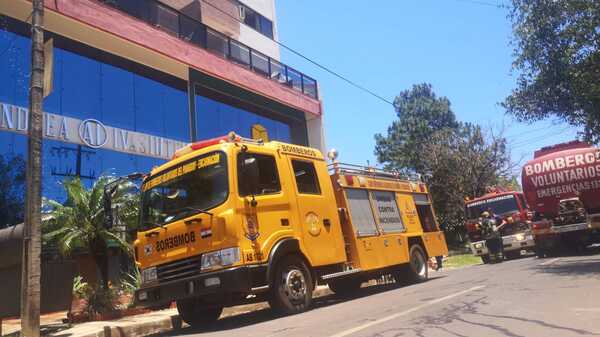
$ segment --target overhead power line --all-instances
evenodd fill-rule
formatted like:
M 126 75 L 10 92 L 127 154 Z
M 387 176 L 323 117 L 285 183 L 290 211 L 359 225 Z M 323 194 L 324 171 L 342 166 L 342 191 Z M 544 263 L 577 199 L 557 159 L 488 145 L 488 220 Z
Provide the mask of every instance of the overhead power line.
M 525 140 L 525 141 L 522 140 L 518 142 L 511 144 L 509 144 L 512 150 L 513 149 L 514 149 L 529 145 L 534 144 L 540 141 L 545 140 L 549 138 L 554 137 L 561 135 L 570 130 L 570 127 L 565 127 L 565 128 L 557 132 L 555 131 L 551 133 Z
M 383 96 L 348 78 L 331 69 L 308 57 L 296 50 L 292 48 L 277 40 L 272 40 L 277 44 L 285 49 L 309 62 L 321 69 L 338 78 L 358 89 L 365 92 L 374 97 L 390 105 L 394 106 L 394 103 L 388 99 L 384 98 Z M 207 1 L 201 0 L 206 4 L 227 16 L 240 23 L 245 25 L 245 23 L 236 17 L 218 7 Z
M 507 6 L 502 4 L 486 1 L 480 0 L 455 0 L 453 1 L 467 3 L 485 6 L 493 7 L 501 9 L 503 9 L 507 8 Z
M 504 138 L 509 139 L 511 143 L 521 142 L 522 140 L 526 139 L 530 136 L 537 133 L 546 132 L 546 134 L 549 130 L 551 134 L 555 131 L 562 130 L 565 128 L 558 125 L 553 125 L 551 126 L 546 126 L 533 129 L 529 129 L 525 131 L 521 131 L 518 133 L 513 134 L 509 135 L 505 135 Z

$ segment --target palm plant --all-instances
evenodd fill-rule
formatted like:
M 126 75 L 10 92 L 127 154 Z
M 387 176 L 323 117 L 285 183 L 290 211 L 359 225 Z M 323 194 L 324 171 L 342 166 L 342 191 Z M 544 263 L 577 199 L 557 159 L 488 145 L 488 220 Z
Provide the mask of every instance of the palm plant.
M 104 187 L 115 178 L 111 176 L 102 176 L 88 189 L 84 186 L 79 178 L 67 180 L 63 183 L 67 196 L 65 203 L 60 203 L 53 200 L 45 200 L 45 207 L 49 208 L 50 219 L 45 224 L 44 242 L 55 244 L 64 256 L 69 256 L 75 251 L 87 252 L 91 255 L 100 273 L 101 278 L 100 283 L 103 287 L 108 287 L 108 244 L 120 250 L 129 254 L 131 250 L 129 244 L 119 234 L 115 228 L 105 228 L 105 214 L 103 206 Z M 123 183 L 116 190 L 112 198 L 113 205 L 119 209 L 116 219 L 127 227 L 135 226 L 135 220 L 139 205 L 138 203 L 139 197 L 131 192 L 132 183 Z

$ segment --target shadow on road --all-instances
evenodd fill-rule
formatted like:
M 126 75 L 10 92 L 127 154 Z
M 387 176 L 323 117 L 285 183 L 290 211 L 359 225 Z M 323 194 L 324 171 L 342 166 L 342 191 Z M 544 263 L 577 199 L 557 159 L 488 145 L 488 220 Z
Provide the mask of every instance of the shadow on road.
M 526 324 L 533 328 L 543 328 L 553 332 L 560 336 L 568 334 L 573 335 L 594 336 L 598 336 L 598 334 L 582 329 L 576 327 L 564 326 L 541 320 L 518 316 L 490 314 L 480 311 L 489 304 L 487 297 L 480 297 L 478 299 L 451 304 L 448 308 L 443 309 L 443 313 L 432 316 L 427 315 L 413 320 L 411 326 L 406 326 L 401 329 L 407 330 L 412 329 L 415 335 L 424 336 L 428 335 L 429 330 L 442 330 L 452 335 L 462 337 L 468 337 L 457 331 L 453 331 L 449 330 L 451 323 L 458 322 L 475 327 L 481 327 L 493 330 L 499 335 L 511 337 L 528 337 L 511 330 L 511 323 L 517 322 Z M 379 334 L 389 331 L 380 331 Z
M 600 275 L 600 255 L 596 258 L 591 259 L 565 260 L 561 260 L 551 264 L 545 265 L 539 265 L 534 268 L 537 272 L 562 276 L 574 277 L 581 276 L 585 276 L 587 277 L 595 275 Z
M 283 316 L 277 314 L 268 308 L 247 312 L 219 319 L 215 324 L 208 328 L 202 329 L 197 329 L 190 327 L 186 327 L 175 331 L 171 331 L 167 333 L 151 335 L 150 337 L 158 337 L 175 336 L 202 333 L 231 330 L 240 328 L 272 320 Z M 351 296 L 342 297 L 332 294 L 323 296 L 313 299 L 312 310 L 354 300 L 376 294 L 399 289 L 408 289 L 412 286 L 399 287 L 396 283 L 389 283 L 391 284 L 374 285 L 361 288 L 361 291 Z M 431 278 L 426 282 L 431 282 L 446 277 L 443 275 L 439 275 Z

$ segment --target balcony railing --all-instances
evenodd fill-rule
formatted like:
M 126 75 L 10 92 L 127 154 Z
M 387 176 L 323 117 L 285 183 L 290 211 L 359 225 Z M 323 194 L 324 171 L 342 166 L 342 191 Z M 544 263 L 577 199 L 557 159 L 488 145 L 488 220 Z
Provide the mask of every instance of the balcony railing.
M 157 0 L 98 0 L 120 10 L 155 27 L 192 44 L 205 49 L 251 70 L 261 75 L 271 79 L 313 98 L 318 99 L 317 84 L 316 80 L 253 49 L 248 46 L 225 35 L 205 25 L 199 21 Z

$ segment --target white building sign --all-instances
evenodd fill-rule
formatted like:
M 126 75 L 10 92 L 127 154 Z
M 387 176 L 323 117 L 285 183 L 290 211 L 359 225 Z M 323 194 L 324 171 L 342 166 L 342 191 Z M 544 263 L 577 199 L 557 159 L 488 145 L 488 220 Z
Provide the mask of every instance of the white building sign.
M 84 145 L 99 149 L 104 149 L 164 159 L 171 159 L 176 150 L 185 146 L 185 142 L 170 139 L 137 132 L 103 125 L 100 121 L 93 119 L 82 120 L 50 113 L 44 113 L 43 138 Z M 24 134 L 28 133 L 28 109 L 0 102 L 0 131 L 9 131 Z

